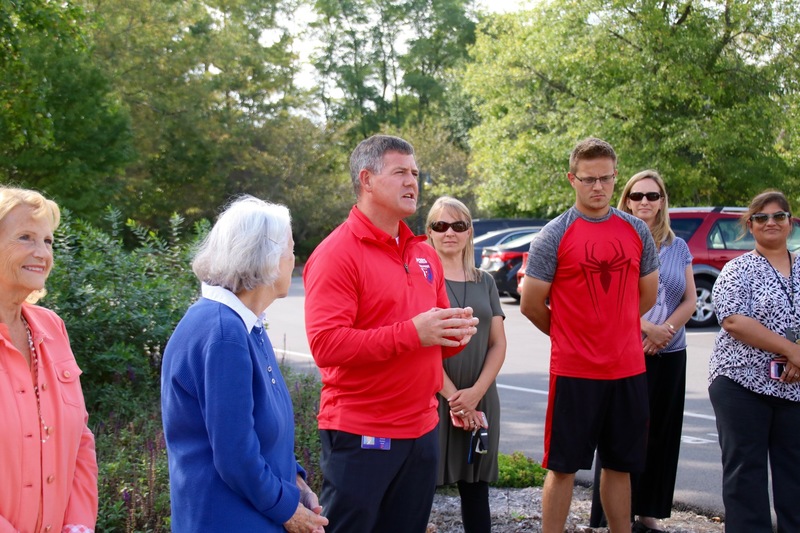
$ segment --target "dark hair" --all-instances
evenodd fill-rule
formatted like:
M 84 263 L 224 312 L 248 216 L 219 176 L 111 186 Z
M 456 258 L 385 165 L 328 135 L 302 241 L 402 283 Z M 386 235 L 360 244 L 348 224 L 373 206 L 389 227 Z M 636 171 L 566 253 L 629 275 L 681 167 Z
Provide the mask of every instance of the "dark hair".
M 414 150 L 412 145 L 403 139 L 394 136 L 384 135 L 374 135 L 362 141 L 355 149 L 350 156 L 350 173 L 355 194 L 358 198 L 361 189 L 361 185 L 359 179 L 359 175 L 362 169 L 366 169 L 374 173 L 380 173 L 383 168 L 383 157 L 386 152 L 397 152 L 406 155 L 414 155 Z
M 571 153 L 569 161 L 569 170 L 573 175 L 577 170 L 577 165 L 580 160 L 592 160 L 602 158 L 611 158 L 616 169 L 617 158 L 616 154 L 612 146 L 607 142 L 595 137 L 590 137 L 581 141 L 576 145 Z
M 791 209 L 788 201 L 784 194 L 780 191 L 775 189 L 767 189 L 754 197 L 751 201 L 746 212 L 739 219 L 745 233 L 747 232 L 748 228 L 747 224 L 753 214 L 759 213 L 767 205 L 771 203 L 776 203 L 785 211 L 791 213 Z

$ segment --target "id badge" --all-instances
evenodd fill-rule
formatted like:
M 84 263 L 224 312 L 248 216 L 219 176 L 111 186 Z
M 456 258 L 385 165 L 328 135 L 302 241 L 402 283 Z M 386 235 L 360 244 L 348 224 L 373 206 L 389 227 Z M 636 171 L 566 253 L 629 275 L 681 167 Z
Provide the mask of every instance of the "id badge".
M 391 448 L 391 438 L 376 437 L 368 436 L 362 436 L 361 445 L 361 449 L 367 449 L 390 450 Z
M 797 344 L 800 344 L 800 331 L 798 331 L 800 328 L 795 328 L 790 326 L 785 329 L 784 336 L 789 340 Z

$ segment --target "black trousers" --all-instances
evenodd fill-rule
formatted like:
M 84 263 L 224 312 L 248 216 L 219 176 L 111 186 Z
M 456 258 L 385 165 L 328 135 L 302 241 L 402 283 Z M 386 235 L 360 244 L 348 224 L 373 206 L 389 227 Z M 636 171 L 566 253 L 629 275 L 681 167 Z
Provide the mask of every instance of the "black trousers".
M 491 516 L 489 502 L 489 483 L 484 481 L 472 482 L 458 481 L 457 485 L 460 493 L 462 522 L 465 533 L 489 533 L 491 530 Z
M 800 532 L 800 505 L 797 500 L 800 493 L 800 403 L 756 393 L 721 375 L 709 386 L 709 396 L 715 412 L 723 465 L 723 501 L 725 509 L 726 533 L 772 533 L 772 529 L 768 485 L 768 467 L 772 475 L 772 490 L 779 533 Z
M 687 351 L 682 350 L 645 357 L 648 388 L 650 418 L 645 469 L 642 473 L 631 473 L 632 515 L 647 516 L 657 518 L 668 518 L 671 514 L 679 457 L 685 400 L 686 362 Z M 606 526 L 599 495 L 599 485 L 601 464 L 598 455 L 595 459 L 595 475 L 593 487 L 593 501 L 590 527 Z
M 679 457 L 685 399 L 686 369 L 686 361 L 687 351 L 683 350 L 646 357 L 650 414 L 646 463 L 644 472 L 631 475 L 632 513 L 636 515 L 658 518 L 668 518 L 671 514 Z
M 341 431 L 320 430 L 321 452 L 320 464 L 324 479 L 320 497 L 323 513 L 330 521 L 325 533 L 425 533 L 430 515 L 435 489 L 439 450 L 438 427 L 416 439 L 391 439 L 391 450 L 361 449 L 361 436 Z

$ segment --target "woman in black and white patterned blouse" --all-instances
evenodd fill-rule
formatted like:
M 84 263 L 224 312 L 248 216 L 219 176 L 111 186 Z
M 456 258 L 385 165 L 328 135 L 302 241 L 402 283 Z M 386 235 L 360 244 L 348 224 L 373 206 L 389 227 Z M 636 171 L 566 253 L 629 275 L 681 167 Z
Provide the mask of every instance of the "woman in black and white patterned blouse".
M 787 241 L 793 227 L 789 204 L 782 192 L 769 190 L 755 196 L 742 219 L 743 226 L 753 234 L 756 249 L 726 263 L 712 291 L 718 319 L 723 328 L 717 336 L 710 362 L 709 395 L 715 411 L 723 464 L 723 498 L 727 533 L 772 533 L 768 485 L 768 465 L 771 472 L 774 503 L 779 531 L 800 532 L 800 505 L 797 500 L 800 490 L 800 345 L 796 342 L 800 336 L 800 266 L 796 265 L 797 256 L 788 250 Z

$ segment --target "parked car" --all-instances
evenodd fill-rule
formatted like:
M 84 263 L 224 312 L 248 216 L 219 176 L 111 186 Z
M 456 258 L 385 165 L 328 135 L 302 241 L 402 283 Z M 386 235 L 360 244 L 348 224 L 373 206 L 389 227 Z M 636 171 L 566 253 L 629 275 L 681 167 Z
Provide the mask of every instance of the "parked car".
M 517 274 L 522 264 L 522 257 L 529 249 L 531 242 L 541 228 L 540 226 L 533 232 L 500 245 L 483 247 L 480 269 L 492 275 L 496 283 L 498 291 L 501 295 L 507 295 L 519 300 L 521 296 L 517 290 Z
M 685 208 L 670 208 L 669 213 L 671 226 L 676 235 L 685 240 L 693 257 L 693 271 L 697 294 L 696 312 L 686 326 L 693 327 L 706 327 L 716 323 L 712 298 L 712 287 L 722 268 L 726 262 L 753 249 L 755 245 L 752 235 L 748 232 L 742 233 L 739 221 L 746 209 L 737 207 L 689 207 Z M 800 248 L 800 220 L 795 218 L 793 222 L 795 229 L 790 236 L 789 249 L 794 251 Z
M 516 275 L 517 283 L 517 293 L 521 295 L 522 288 L 525 276 L 525 266 L 528 260 L 529 252 L 524 252 L 522 256 L 521 264 L 518 270 Z
M 534 226 L 537 227 L 546 224 L 549 220 L 536 218 L 489 218 L 485 219 L 477 218 L 472 221 L 473 231 L 473 236 L 476 237 L 490 232 L 509 228 L 528 227 Z
M 519 237 L 530 234 L 538 230 L 540 226 L 524 226 L 522 227 L 507 228 L 486 233 L 478 236 L 474 238 L 475 264 L 478 267 L 481 263 L 483 247 L 503 244 Z

